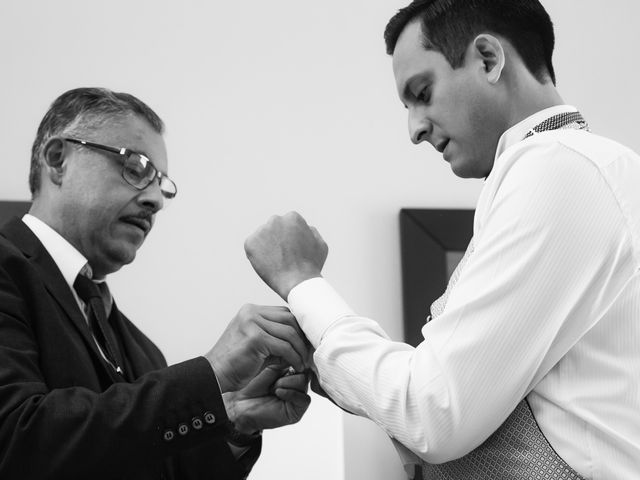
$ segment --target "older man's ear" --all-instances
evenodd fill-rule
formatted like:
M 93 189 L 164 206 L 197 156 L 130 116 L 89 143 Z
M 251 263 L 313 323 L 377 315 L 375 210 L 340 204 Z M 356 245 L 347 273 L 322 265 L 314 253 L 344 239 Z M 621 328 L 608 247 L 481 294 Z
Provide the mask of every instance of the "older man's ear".
M 65 161 L 68 149 L 69 148 L 64 140 L 60 138 L 51 138 L 46 144 L 43 151 L 44 164 L 42 167 L 47 176 L 54 185 L 61 185 L 65 169 Z

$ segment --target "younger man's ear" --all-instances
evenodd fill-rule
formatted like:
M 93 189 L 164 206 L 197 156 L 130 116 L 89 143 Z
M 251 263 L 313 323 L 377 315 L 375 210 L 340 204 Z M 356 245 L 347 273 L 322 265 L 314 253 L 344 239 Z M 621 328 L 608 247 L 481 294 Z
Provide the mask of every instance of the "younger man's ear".
M 54 184 L 59 185 L 62 183 L 62 179 L 66 165 L 65 162 L 68 149 L 66 142 L 60 138 L 55 137 L 48 140 L 43 150 L 43 155 L 45 164 L 43 166 L 48 177 Z
M 474 39 L 473 44 L 474 52 L 483 63 L 488 83 L 495 84 L 500 80 L 505 64 L 505 53 L 501 41 L 495 36 L 488 34 L 480 34 Z

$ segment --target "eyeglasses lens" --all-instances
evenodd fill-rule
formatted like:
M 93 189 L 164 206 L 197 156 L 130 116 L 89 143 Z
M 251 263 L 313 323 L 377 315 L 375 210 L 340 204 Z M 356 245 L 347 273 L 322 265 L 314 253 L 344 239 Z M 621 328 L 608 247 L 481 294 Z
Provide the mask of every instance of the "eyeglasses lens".
M 154 181 L 158 175 L 158 172 L 149 159 L 142 155 L 135 153 L 131 153 L 127 158 L 124 164 L 123 171 L 123 176 L 126 181 L 135 187 L 140 189 L 144 189 Z M 160 178 L 160 188 L 164 197 L 168 199 L 175 197 L 177 190 L 175 183 L 163 174 Z
M 123 175 L 126 181 L 134 186 L 141 189 L 145 188 L 152 182 L 156 175 L 156 170 L 148 159 L 140 154 L 132 153 L 126 158 L 123 169 Z

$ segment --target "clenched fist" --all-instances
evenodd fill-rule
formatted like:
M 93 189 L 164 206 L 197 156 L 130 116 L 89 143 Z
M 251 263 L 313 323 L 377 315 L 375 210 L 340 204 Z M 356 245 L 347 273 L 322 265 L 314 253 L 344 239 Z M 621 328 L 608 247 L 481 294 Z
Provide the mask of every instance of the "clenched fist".
M 328 252 L 328 247 L 320 235 L 314 227 L 310 227 L 301 215 L 296 212 L 291 212 L 281 216 L 274 216 L 246 240 L 244 245 L 246 254 L 254 269 L 267 285 L 286 301 L 289 293 L 293 287 L 310 278 L 320 277 Z

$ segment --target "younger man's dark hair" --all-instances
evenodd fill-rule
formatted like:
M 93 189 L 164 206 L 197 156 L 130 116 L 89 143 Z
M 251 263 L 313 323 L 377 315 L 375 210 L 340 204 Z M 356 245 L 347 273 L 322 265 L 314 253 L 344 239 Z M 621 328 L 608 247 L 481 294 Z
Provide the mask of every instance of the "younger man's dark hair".
M 427 49 L 441 52 L 454 69 L 462 66 L 466 50 L 472 40 L 479 34 L 484 32 L 497 34 L 507 39 L 514 47 L 531 73 L 542 83 L 550 77 L 554 85 L 556 81 L 552 58 L 555 40 L 552 22 L 548 14 L 538 0 L 414 0 L 411 4 L 400 10 L 387 24 L 384 35 L 388 55 L 392 55 L 399 37 L 407 25 L 415 20 L 420 21 L 424 37 L 423 45 Z

